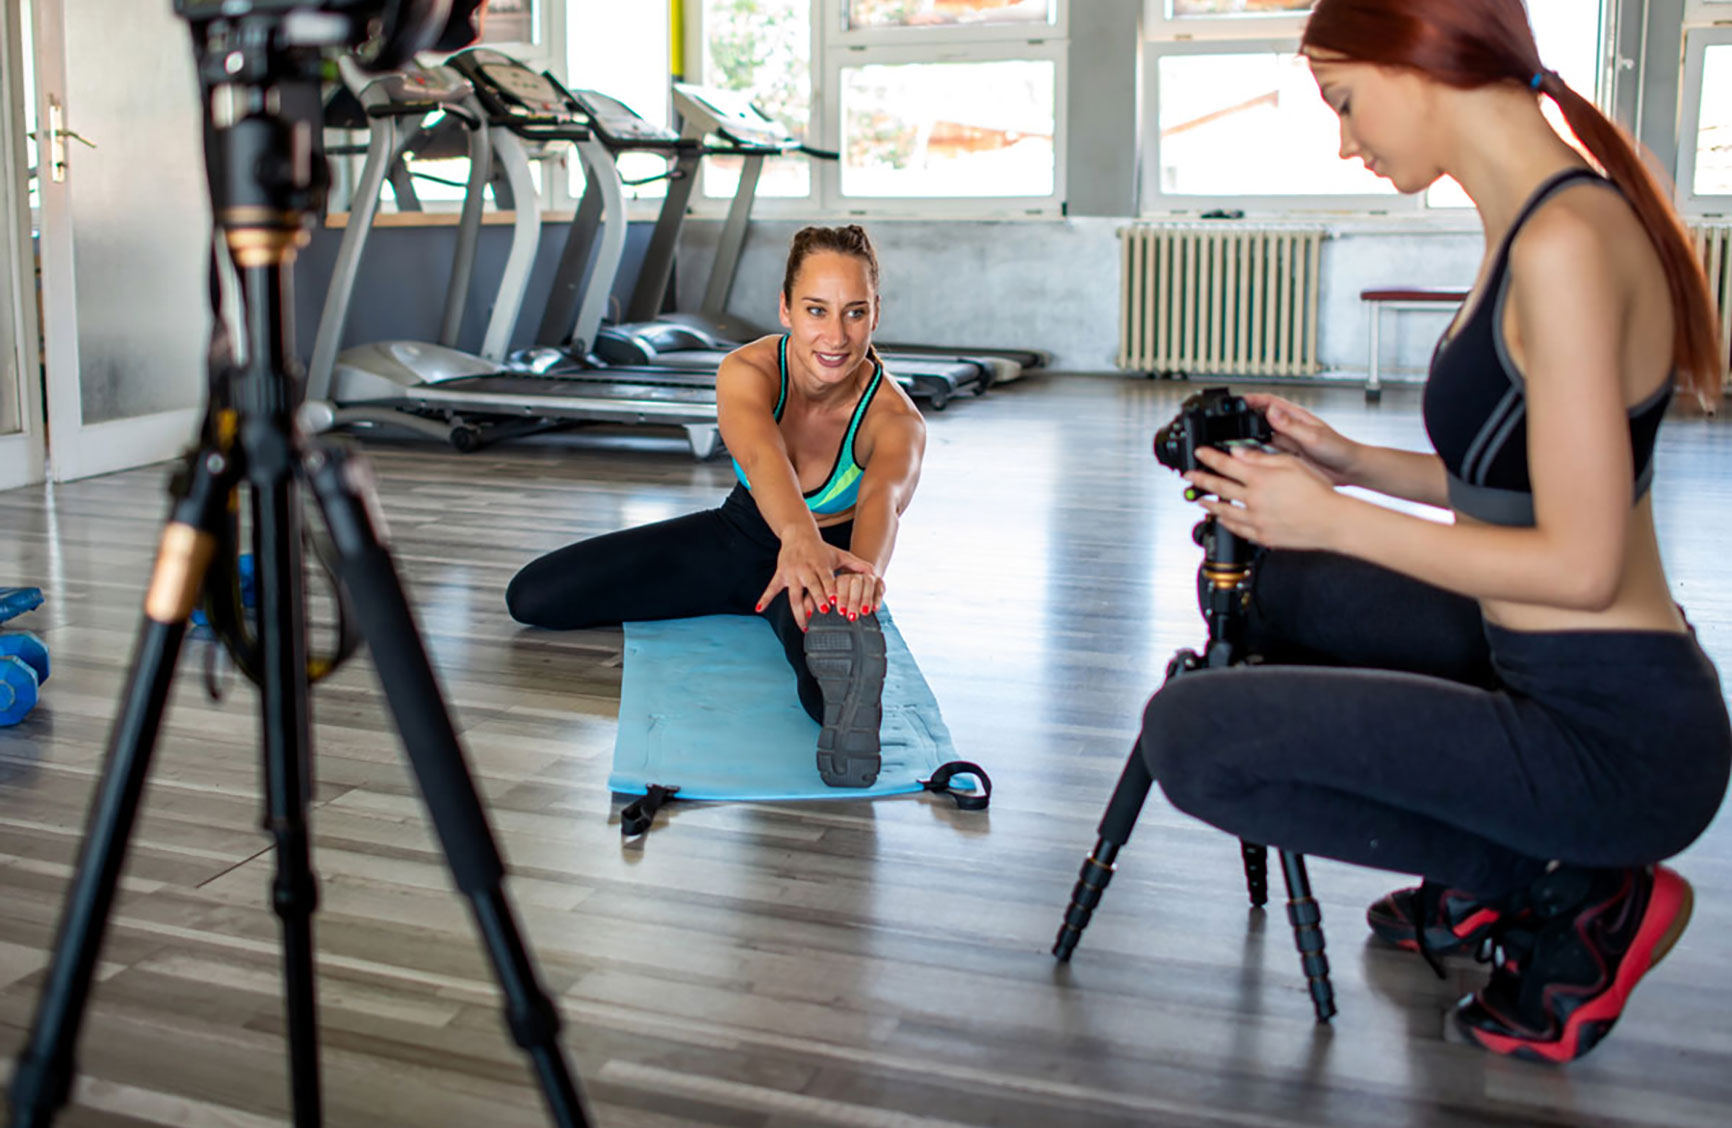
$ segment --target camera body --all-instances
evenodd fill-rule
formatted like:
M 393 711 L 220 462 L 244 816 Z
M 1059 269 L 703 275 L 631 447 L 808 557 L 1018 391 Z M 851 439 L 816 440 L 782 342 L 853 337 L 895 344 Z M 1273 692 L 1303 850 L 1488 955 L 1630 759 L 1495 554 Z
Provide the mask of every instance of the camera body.
M 1202 467 L 1195 454 L 1202 447 L 1226 448 L 1243 443 L 1261 444 L 1271 442 L 1275 436 L 1264 414 L 1224 387 L 1206 389 L 1188 397 L 1173 420 L 1156 433 L 1153 444 L 1154 454 L 1161 464 L 1182 474 Z
M 175 0 L 176 12 L 194 26 L 259 21 L 282 28 L 284 45 L 318 49 L 355 49 L 370 69 L 387 70 L 402 66 L 421 50 L 455 51 L 477 39 L 477 18 L 485 0 Z

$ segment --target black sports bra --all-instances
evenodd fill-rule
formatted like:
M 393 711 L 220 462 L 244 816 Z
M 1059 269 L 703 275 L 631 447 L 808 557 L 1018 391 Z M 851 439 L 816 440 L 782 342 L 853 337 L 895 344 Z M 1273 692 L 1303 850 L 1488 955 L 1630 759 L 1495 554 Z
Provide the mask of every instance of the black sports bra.
M 1472 518 L 1504 526 L 1533 526 L 1535 518 L 1528 462 L 1524 381 L 1509 354 L 1502 328 L 1508 293 L 1509 254 L 1515 235 L 1544 202 L 1565 186 L 1581 180 L 1617 187 L 1591 170 L 1577 168 L 1553 176 L 1532 195 L 1502 241 L 1478 306 L 1454 334 L 1441 340 L 1433 357 L 1423 399 L 1423 416 L 1428 435 L 1446 467 L 1450 506 Z M 1656 435 L 1673 392 L 1670 378 L 1660 389 L 1627 411 L 1635 472 L 1633 503 L 1646 494 L 1651 483 Z

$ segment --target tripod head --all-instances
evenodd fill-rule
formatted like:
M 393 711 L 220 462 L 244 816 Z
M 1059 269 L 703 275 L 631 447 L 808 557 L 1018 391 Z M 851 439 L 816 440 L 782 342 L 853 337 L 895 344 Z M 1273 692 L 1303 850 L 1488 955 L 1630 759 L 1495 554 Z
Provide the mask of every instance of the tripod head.
M 261 47 L 313 52 L 352 50 L 370 70 L 392 70 L 406 64 L 421 50 L 455 51 L 477 38 L 477 19 L 484 0 L 175 0 L 176 11 L 194 27 L 195 44 L 201 44 L 201 75 L 207 58 L 217 60 L 221 70 L 211 83 L 226 81 L 259 82 L 254 73 L 242 76 L 239 64 L 231 62 L 231 52 L 241 51 L 244 56 Z
M 318 84 L 324 73 L 325 55 L 351 51 L 367 69 L 395 70 L 424 49 L 455 49 L 473 41 L 482 0 L 175 0 L 176 12 L 189 22 L 206 116 L 206 157 L 216 220 L 239 267 L 280 265 L 291 260 L 308 216 L 322 208 L 329 175 L 317 152 L 319 120 Z
M 1240 652 L 1245 612 L 1250 593 L 1251 570 L 1259 547 L 1229 530 L 1211 515 L 1193 528 L 1193 538 L 1205 553 L 1198 575 L 1199 606 L 1209 629 L 1208 651 L 1198 662 L 1209 667 L 1232 665 L 1243 657 Z M 1164 466 L 1182 473 L 1202 467 L 1195 454 L 1201 446 L 1225 450 L 1235 445 L 1268 443 L 1274 434 L 1264 415 L 1225 387 L 1210 388 L 1186 398 L 1175 418 L 1155 434 L 1154 455 Z M 1186 491 L 1188 500 L 1196 500 L 1203 494 L 1193 486 Z

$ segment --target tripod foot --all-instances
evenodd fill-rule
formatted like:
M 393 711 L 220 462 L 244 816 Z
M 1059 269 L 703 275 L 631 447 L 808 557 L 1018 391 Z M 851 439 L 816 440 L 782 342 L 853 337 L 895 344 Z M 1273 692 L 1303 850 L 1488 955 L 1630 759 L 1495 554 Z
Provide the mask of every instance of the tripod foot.
M 1241 852 L 1249 900 L 1253 907 L 1260 908 L 1267 904 L 1267 851 L 1265 846 L 1241 840 Z
M 1280 857 L 1289 895 L 1287 912 L 1318 1023 L 1327 1023 L 1337 1013 L 1326 954 L 1320 907 L 1311 895 L 1303 856 L 1281 850 Z
M 1051 953 L 1061 962 L 1068 962 L 1115 871 L 1113 862 L 1120 846 L 1103 838 L 1097 842 L 1092 854 L 1085 859 Z

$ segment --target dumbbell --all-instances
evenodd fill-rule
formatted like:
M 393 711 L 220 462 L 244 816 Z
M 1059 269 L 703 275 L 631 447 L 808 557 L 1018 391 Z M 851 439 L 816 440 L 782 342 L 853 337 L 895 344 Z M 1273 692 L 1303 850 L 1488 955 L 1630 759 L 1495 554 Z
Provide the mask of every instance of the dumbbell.
M 45 683 L 50 677 L 49 651 L 38 635 L 25 631 L 0 631 L 0 657 L 17 657 L 34 671 L 38 684 Z
M 0 728 L 18 724 L 36 705 L 39 697 L 38 680 L 34 668 L 16 655 L 0 656 Z
M 0 727 L 16 724 L 24 718 L 38 702 L 40 684 L 48 679 L 50 670 L 48 650 L 44 643 L 31 632 L 0 632 Z

